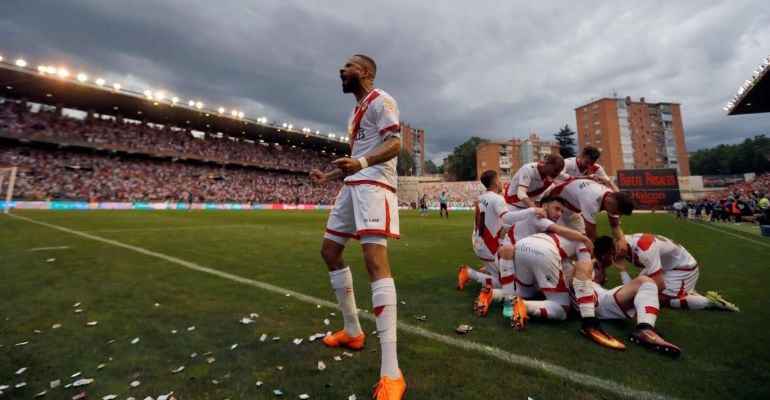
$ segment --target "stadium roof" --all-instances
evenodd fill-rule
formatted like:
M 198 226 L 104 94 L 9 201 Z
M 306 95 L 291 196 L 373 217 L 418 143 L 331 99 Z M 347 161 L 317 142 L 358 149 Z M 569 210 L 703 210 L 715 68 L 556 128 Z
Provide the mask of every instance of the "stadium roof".
M 746 80 L 737 93 L 726 106 L 724 110 L 728 111 L 728 115 L 733 115 L 770 112 L 770 77 L 768 71 L 770 71 L 770 56 L 765 58 L 762 66 L 755 70 L 751 80 Z
M 52 66 L 49 72 L 42 65 L 35 70 L 19 62 L 11 63 L 0 58 L 0 95 L 7 98 L 26 99 L 32 102 L 50 105 L 58 105 L 67 108 L 114 116 L 119 114 L 128 119 L 145 120 L 152 123 L 175 126 L 203 132 L 220 132 L 224 135 L 283 145 L 294 145 L 319 151 L 345 155 L 349 153 L 349 145 L 345 136 L 311 131 L 305 127 L 298 131 L 292 127 L 271 123 L 262 118 L 252 119 L 243 117 L 243 113 L 233 110 L 229 113 L 222 109 L 209 111 L 199 103 L 183 103 L 177 99 L 156 98 L 151 92 L 140 93 L 118 86 L 100 84 L 79 79 L 66 73 L 59 74 Z

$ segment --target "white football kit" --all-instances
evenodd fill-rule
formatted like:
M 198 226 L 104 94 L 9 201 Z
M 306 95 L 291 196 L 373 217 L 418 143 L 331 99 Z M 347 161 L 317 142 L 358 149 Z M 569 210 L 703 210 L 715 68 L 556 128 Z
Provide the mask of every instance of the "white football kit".
M 517 295 L 527 298 L 535 295 L 538 291 L 542 291 L 548 300 L 553 300 L 564 306 L 570 306 L 569 290 L 565 280 L 565 275 L 570 275 L 571 271 L 566 274 L 562 268 L 563 262 L 575 257 L 579 260 L 590 260 L 591 252 L 582 242 L 574 241 L 552 233 L 540 233 L 523 238 L 515 244 L 514 266 Z
M 397 156 L 385 162 L 369 166 L 346 178 L 336 199 L 328 220 L 324 237 L 342 244 L 351 238 L 360 239 L 362 243 L 374 243 L 386 245 L 386 237 L 399 238 L 399 228 L 398 203 L 396 196 L 397 180 L 396 164 Z M 399 112 L 396 101 L 385 92 L 379 89 L 375 89 L 357 104 L 349 116 L 348 123 L 351 151 L 351 158 L 356 159 L 369 155 L 390 137 L 400 137 Z
M 581 169 L 577 160 L 577 157 L 572 157 L 564 159 L 565 166 L 559 179 L 566 180 L 571 177 L 576 178 L 581 178 L 594 175 L 599 178 L 609 180 L 609 177 L 604 169 L 601 165 L 595 163 L 595 164 L 589 166 L 585 166 Z
M 596 215 L 601 211 L 604 198 L 612 193 L 611 189 L 606 186 L 589 179 L 572 179 L 555 187 L 549 194 L 552 196 L 560 196 L 566 200 L 566 207 L 558 223 L 572 229 L 585 233 L 585 222 L 596 225 Z M 620 217 L 611 215 L 610 217 Z
M 639 233 L 625 236 L 631 250 L 626 256 L 629 261 L 638 267 L 642 268 L 640 275 L 654 276 L 662 273 L 666 288 L 660 294 L 672 298 L 683 298 L 694 291 L 699 275 L 699 271 L 697 263 L 693 256 L 684 248 L 665 237 L 646 233 Z
M 552 185 L 553 181 L 551 178 L 542 176 L 537 168 L 542 163 L 536 162 L 532 162 L 522 166 L 513 177 L 505 194 L 505 200 L 510 206 L 512 210 L 527 208 L 518 196 L 518 192 L 519 188 L 524 189 L 531 200 L 536 201 L 544 191 Z

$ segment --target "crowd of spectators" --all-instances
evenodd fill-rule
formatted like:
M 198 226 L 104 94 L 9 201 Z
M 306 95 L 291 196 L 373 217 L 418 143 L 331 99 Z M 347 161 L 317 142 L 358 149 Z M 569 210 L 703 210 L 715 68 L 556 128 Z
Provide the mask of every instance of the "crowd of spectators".
M 41 149 L 24 146 L 14 146 L 0 145 L 0 165 L 19 167 L 14 193 L 15 200 L 139 201 L 210 202 L 317 204 L 332 204 L 342 182 L 329 183 L 321 186 L 312 186 L 307 174 L 265 171 L 254 168 L 233 166 L 219 167 L 204 163 L 176 162 L 169 160 L 149 159 L 101 154 L 93 154 L 63 150 Z
M 749 182 L 737 183 L 720 192 L 713 193 L 706 197 L 695 201 L 681 201 L 674 204 L 674 210 L 679 218 L 685 218 L 704 219 L 715 222 L 731 222 L 735 223 L 746 222 L 754 222 L 764 225 L 770 225 L 770 173 L 766 173 Z
M 459 182 L 424 182 L 419 184 L 418 189 L 418 197 L 421 198 L 424 194 L 426 198 L 426 205 L 429 207 L 434 206 L 438 207 L 439 203 L 438 197 L 445 191 L 448 198 L 447 206 L 452 207 L 470 207 L 474 206 L 480 195 L 484 193 L 485 189 L 479 181 L 461 181 Z
M 92 117 L 83 119 L 68 117 L 49 106 L 43 106 L 32 112 L 32 106 L 16 101 L 7 99 L 0 103 L 0 136 L 23 139 L 33 139 L 61 143 L 70 143 L 96 147 L 164 155 L 169 157 L 207 159 L 225 162 L 245 163 L 266 168 L 308 172 L 313 168 L 323 168 L 329 165 L 332 156 L 320 152 L 287 146 L 279 146 L 218 135 L 207 135 L 203 138 L 195 138 L 191 132 L 167 125 L 162 126 L 124 121 L 119 122 L 113 118 L 104 119 Z

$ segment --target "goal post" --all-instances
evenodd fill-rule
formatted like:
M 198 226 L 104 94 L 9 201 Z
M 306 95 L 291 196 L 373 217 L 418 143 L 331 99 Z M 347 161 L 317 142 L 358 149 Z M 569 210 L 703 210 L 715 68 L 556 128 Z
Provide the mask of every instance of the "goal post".
M 4 197 L 4 201 L 3 213 L 8 214 L 10 209 L 16 178 L 18 167 L 8 167 L 4 168 L 0 168 L 0 196 Z

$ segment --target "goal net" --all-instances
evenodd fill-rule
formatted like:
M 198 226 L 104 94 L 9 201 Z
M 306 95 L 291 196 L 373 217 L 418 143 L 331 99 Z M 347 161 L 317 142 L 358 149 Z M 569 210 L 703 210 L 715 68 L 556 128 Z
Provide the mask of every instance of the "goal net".
M 3 213 L 8 214 L 11 205 L 17 172 L 17 167 L 0 167 L 0 199 L 3 203 Z

